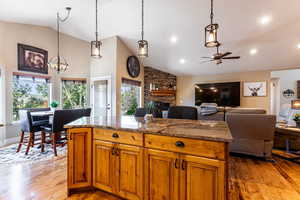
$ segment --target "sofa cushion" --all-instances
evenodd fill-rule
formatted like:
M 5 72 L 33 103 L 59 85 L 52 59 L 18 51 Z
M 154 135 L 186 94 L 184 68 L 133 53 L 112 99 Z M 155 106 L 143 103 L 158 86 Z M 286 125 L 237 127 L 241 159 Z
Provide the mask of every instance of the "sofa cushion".
M 266 114 L 266 110 L 258 108 L 226 108 L 226 112 L 229 113 L 245 114 Z
M 242 138 L 234 138 L 234 142 L 230 143 L 229 146 L 229 151 L 231 152 L 244 154 L 257 156 L 260 157 L 271 157 L 271 152 L 273 145 L 273 141 L 268 141 L 252 139 Z

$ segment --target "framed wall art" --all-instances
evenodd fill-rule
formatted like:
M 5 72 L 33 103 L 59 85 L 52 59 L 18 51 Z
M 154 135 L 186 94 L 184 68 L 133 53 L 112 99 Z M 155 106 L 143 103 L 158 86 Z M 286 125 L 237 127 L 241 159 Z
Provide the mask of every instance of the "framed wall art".
M 261 81 L 263 82 L 244 82 L 243 85 L 243 96 L 246 97 L 263 97 L 267 96 L 267 82 L 265 81 Z
M 18 70 L 22 71 L 33 72 L 37 73 L 48 74 L 48 64 L 47 66 L 48 60 L 48 52 L 45 50 L 35 47 L 23 44 L 18 44 Z

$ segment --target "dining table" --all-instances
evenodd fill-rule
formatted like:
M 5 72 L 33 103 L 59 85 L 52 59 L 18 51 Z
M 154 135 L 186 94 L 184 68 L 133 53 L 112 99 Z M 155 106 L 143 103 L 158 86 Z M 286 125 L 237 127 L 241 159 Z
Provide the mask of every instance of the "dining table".
M 37 117 L 44 116 L 53 116 L 54 115 L 54 111 L 38 111 L 36 112 L 30 112 L 31 116 L 39 116 Z
M 49 124 L 52 124 L 53 123 L 53 119 L 54 111 L 50 110 L 51 111 L 42 111 L 32 112 L 29 114 L 33 117 L 47 117 L 48 115 L 49 119 Z

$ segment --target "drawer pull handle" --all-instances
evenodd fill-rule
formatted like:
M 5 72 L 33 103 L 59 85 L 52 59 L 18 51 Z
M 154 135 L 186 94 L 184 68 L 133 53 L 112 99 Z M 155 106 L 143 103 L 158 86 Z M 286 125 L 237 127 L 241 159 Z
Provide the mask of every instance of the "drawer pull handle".
M 187 164 L 185 160 L 182 160 L 182 170 L 185 170 L 186 168 L 186 166 Z
M 176 158 L 175 163 L 175 168 L 178 169 L 180 167 L 178 166 L 179 162 L 178 164 L 179 159 Z
M 178 141 L 174 144 L 178 147 L 182 147 L 181 148 L 185 146 L 184 142 L 180 141 Z
M 115 148 L 113 146 L 111 153 L 113 155 L 115 155 Z
M 119 135 L 117 133 L 113 133 L 112 136 L 114 138 L 119 138 Z

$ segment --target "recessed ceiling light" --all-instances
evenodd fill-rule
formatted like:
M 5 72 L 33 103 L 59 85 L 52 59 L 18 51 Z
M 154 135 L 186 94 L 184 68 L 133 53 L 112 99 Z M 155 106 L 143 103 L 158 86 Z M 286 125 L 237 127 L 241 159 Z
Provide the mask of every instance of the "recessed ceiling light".
M 183 64 L 187 61 L 186 60 L 182 58 L 182 59 L 179 60 L 180 63 Z
M 171 36 L 170 41 L 172 43 L 177 43 L 178 39 L 176 36 Z
M 251 55 L 255 55 L 257 53 L 257 49 L 251 49 L 250 52 Z
M 299 48 L 300 50 L 300 42 L 297 46 L 297 48 Z
M 269 16 L 263 16 L 262 18 L 261 16 L 260 22 L 262 25 L 266 25 L 266 24 L 270 23 L 271 19 L 271 17 Z

